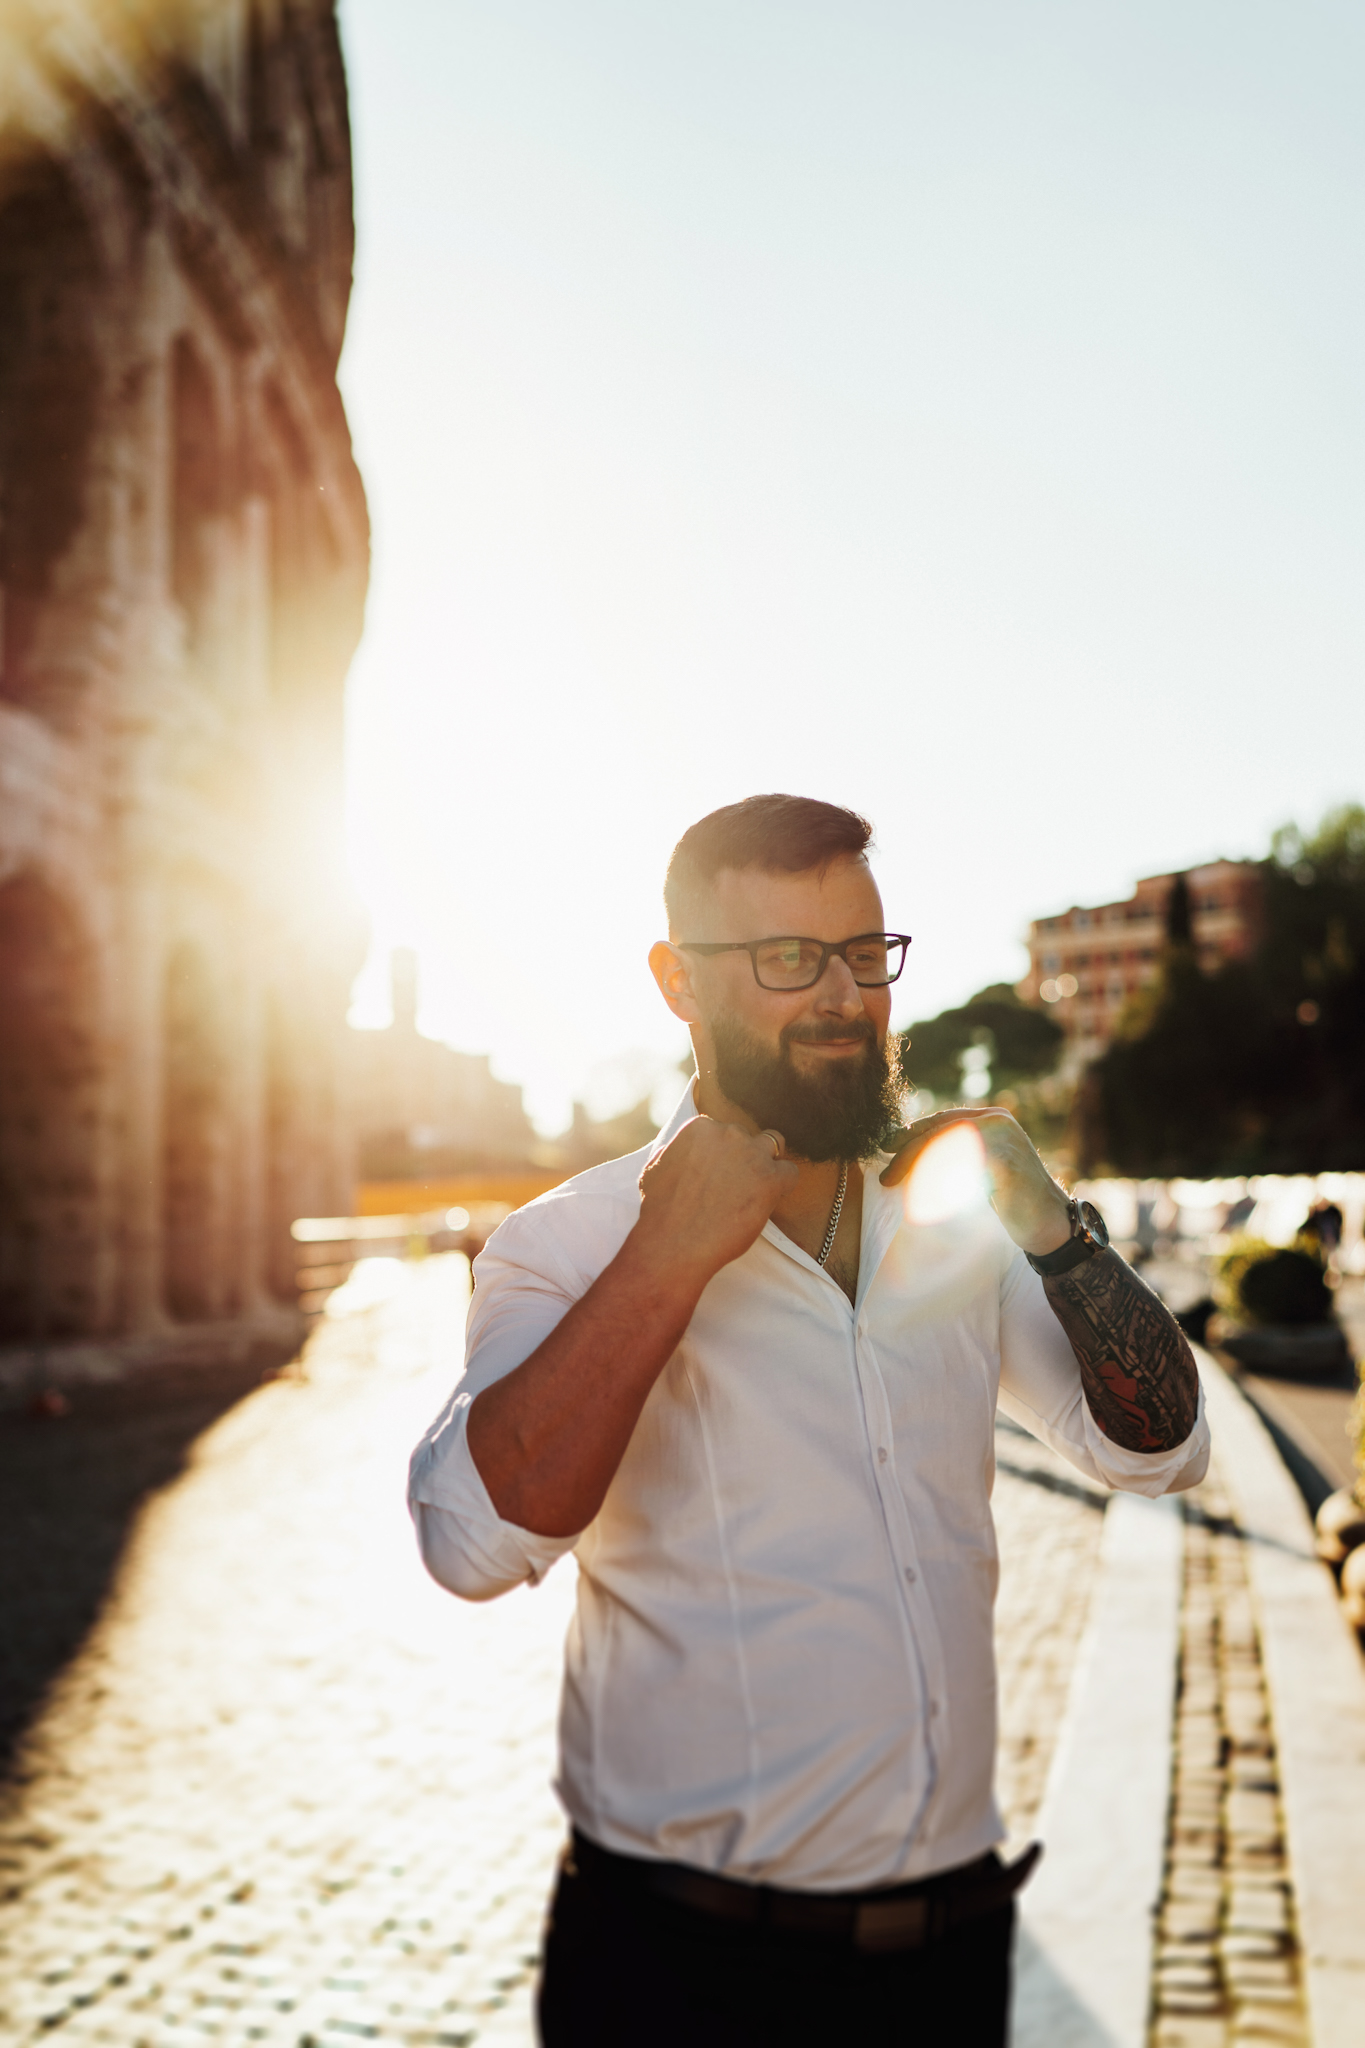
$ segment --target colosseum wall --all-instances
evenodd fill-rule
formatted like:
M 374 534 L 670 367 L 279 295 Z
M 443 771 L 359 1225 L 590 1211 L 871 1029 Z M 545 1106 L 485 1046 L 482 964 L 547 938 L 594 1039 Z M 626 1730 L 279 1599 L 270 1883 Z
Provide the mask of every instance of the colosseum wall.
M 341 832 L 343 680 L 361 628 L 368 564 L 367 512 L 335 377 L 351 281 L 353 234 L 346 86 L 331 0 L 0 0 L 0 1384 L 289 1341 L 294 1325 L 290 1219 L 349 1208 L 351 1161 L 342 1072 L 345 1003 L 364 937 L 344 882 Z

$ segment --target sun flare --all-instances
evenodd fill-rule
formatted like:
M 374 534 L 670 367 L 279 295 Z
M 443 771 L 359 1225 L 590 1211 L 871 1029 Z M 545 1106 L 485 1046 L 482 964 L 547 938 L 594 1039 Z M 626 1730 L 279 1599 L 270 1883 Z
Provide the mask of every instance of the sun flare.
M 905 1186 L 904 1202 L 907 1222 L 917 1225 L 938 1224 L 988 1205 L 990 1189 L 984 1144 L 972 1123 L 955 1124 L 927 1143 L 912 1169 Z

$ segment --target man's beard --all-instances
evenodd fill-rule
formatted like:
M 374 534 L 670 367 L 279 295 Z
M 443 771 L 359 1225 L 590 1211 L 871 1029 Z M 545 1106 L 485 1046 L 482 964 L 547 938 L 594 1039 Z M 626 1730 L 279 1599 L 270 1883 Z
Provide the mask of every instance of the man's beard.
M 800 1029 L 790 1025 L 781 1032 L 776 1053 L 749 1031 L 733 1013 L 716 1016 L 713 1027 L 717 1082 L 725 1097 L 762 1127 L 780 1131 L 790 1154 L 811 1162 L 864 1159 L 876 1152 L 888 1127 L 896 1121 L 905 1083 L 893 1070 L 884 1046 L 878 1045 L 871 1021 Z M 793 1044 L 847 1037 L 864 1036 L 863 1053 L 829 1060 L 809 1076 L 798 1071 L 792 1055 Z

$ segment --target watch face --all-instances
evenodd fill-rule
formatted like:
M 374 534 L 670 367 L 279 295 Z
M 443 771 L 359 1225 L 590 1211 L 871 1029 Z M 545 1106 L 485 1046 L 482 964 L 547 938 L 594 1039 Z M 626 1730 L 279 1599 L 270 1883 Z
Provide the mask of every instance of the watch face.
M 1088 1236 L 1101 1247 L 1108 1247 L 1110 1240 L 1107 1226 L 1100 1210 L 1088 1201 L 1082 1201 L 1079 1205 L 1080 1219 Z

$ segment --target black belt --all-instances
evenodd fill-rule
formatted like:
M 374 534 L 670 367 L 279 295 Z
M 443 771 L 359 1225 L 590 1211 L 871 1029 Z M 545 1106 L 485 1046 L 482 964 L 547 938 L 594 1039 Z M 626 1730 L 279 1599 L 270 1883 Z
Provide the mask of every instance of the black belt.
M 643 1892 L 718 1919 L 788 1934 L 845 1943 L 867 1953 L 923 1948 L 964 1923 L 999 1909 L 1026 1883 L 1043 1851 L 1041 1843 L 1032 1843 L 1012 1865 L 1004 1866 L 993 1852 L 972 1863 L 913 1883 L 855 1893 L 824 1894 L 792 1891 L 725 1878 L 684 1865 L 630 1857 L 604 1849 L 575 1829 L 563 1863 L 565 1871 L 622 1892 Z

